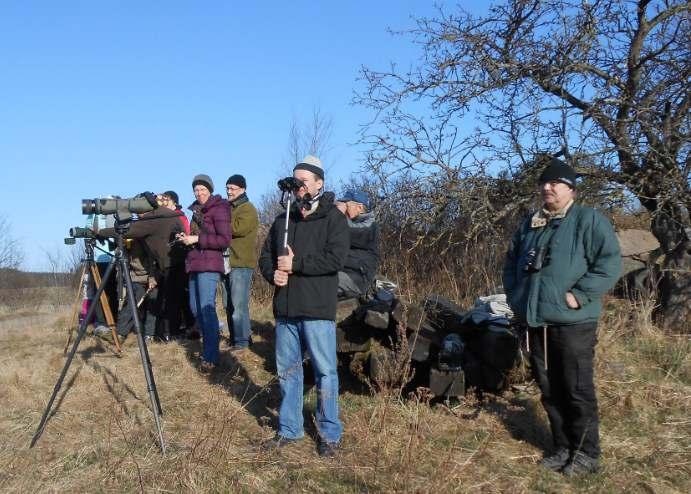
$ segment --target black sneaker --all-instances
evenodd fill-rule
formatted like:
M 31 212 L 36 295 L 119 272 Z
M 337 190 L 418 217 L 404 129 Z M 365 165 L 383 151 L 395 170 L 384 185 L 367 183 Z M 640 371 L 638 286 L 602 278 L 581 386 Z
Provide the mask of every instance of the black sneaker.
M 273 451 L 281 449 L 285 446 L 296 443 L 300 441 L 300 439 L 296 439 L 288 438 L 277 433 L 274 437 L 265 442 L 261 445 L 261 449 L 265 451 Z
M 599 469 L 599 458 L 593 458 L 581 452 L 576 452 L 561 471 L 566 477 L 574 477 L 579 475 L 596 473 Z
M 318 452 L 319 456 L 327 458 L 334 458 L 337 454 L 340 448 L 340 444 L 337 442 L 329 442 L 320 440 L 318 446 Z
M 199 371 L 203 374 L 210 374 L 216 371 L 217 367 L 216 364 L 202 360 L 199 365 Z
M 566 448 L 560 448 L 553 454 L 549 456 L 544 457 L 540 462 L 542 466 L 556 472 L 561 470 L 562 468 L 566 466 L 569 461 L 570 457 L 570 451 Z

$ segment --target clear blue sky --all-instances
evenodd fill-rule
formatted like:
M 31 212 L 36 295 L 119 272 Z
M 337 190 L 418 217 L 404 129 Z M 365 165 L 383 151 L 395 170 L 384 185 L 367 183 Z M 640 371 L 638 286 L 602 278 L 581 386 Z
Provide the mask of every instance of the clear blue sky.
M 0 167 L 4 191 L 0 199 L 0 214 L 11 222 L 11 236 L 20 241 L 25 253 L 24 270 L 47 270 L 45 252 L 67 249 L 61 242 L 71 226 L 82 226 L 81 199 L 117 194 L 126 198 L 145 190 L 177 190 L 185 207 L 192 202 L 191 179 L 196 173 L 208 173 L 222 192 L 228 175 L 239 173 L 247 176 L 249 197 L 254 200 L 271 188 L 288 143 L 288 130 L 294 116 L 308 120 L 314 106 L 334 120 L 329 182 L 333 185 L 359 169 L 360 152 L 353 145 L 358 127 L 368 119 L 368 113 L 350 104 L 360 65 L 384 69 L 392 59 L 410 64 L 419 53 L 409 40 L 388 34 L 385 28 L 401 29 L 412 26 L 411 17 L 435 13 L 433 2 L 407 0 L 326 2 L 136 1 L 4 1 L 0 4 Z

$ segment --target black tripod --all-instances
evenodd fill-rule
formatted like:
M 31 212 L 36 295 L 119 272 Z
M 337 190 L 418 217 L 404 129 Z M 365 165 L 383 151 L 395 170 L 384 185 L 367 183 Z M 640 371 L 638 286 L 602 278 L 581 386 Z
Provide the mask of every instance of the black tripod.
M 94 258 L 94 249 L 98 249 L 112 257 L 110 254 L 95 245 L 96 239 L 92 236 L 84 236 L 85 253 L 85 257 L 82 261 L 82 268 L 79 280 L 87 280 L 83 283 L 89 288 L 92 282 L 96 288 L 101 284 L 102 280 Z M 114 344 L 118 353 L 120 353 L 121 349 L 115 328 L 115 321 L 109 299 L 106 293 L 102 292 L 99 299 L 93 298 L 93 304 L 100 304 L 103 319 L 111 330 Z M 69 346 L 72 341 L 72 329 L 75 325 L 81 308 L 82 293 L 82 286 L 80 285 L 75 302 L 71 320 L 67 328 L 68 334 L 63 353 L 67 354 Z M 75 243 L 76 237 L 70 237 L 65 239 L 65 243 L 71 245 Z M 118 286 L 122 285 L 121 278 L 122 277 L 118 276 Z M 73 228 L 69 231 L 72 235 Z
M 123 238 L 129 227 L 130 219 L 123 221 L 116 219 L 115 227 L 117 242 L 116 251 L 107 268 L 95 294 L 94 299 L 98 301 L 117 263 L 124 280 L 130 308 L 136 332 L 139 350 L 158 435 L 161 452 L 165 455 L 165 445 L 161 425 L 161 418 L 163 414 L 155 383 L 149 355 L 137 311 L 137 306 L 128 265 L 128 260 L 124 248 L 124 242 Z M 33 447 L 43 432 L 54 401 L 60 389 L 81 340 L 85 334 L 87 325 L 95 310 L 97 304 L 91 304 L 86 316 L 82 321 L 79 327 L 77 336 L 60 375 L 36 432 L 33 437 L 29 447 Z

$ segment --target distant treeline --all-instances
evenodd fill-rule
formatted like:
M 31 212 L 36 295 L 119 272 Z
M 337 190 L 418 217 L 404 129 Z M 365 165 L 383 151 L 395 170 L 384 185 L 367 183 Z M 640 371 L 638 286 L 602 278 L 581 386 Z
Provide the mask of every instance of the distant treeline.
M 19 288 L 32 288 L 47 287 L 66 286 L 71 285 L 74 279 L 74 273 L 36 272 L 27 272 L 15 269 L 0 268 L 0 288 L 4 289 Z

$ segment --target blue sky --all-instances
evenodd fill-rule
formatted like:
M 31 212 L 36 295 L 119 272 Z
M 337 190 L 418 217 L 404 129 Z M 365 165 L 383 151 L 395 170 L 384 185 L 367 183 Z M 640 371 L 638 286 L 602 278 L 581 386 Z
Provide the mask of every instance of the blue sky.
M 361 65 L 384 69 L 391 60 L 411 64 L 419 53 L 408 39 L 388 34 L 386 28 L 402 29 L 413 26 L 411 17 L 434 14 L 433 2 L 402 0 L 396 1 L 307 2 L 71 1 L 3 1 L 0 5 L 0 168 L 5 191 L 0 200 L 0 212 L 11 224 L 11 236 L 20 241 L 25 253 L 24 270 L 47 270 L 45 253 L 68 249 L 61 243 L 71 226 L 82 225 L 81 199 L 117 194 L 126 198 L 145 190 L 177 190 L 184 207 L 192 203 L 191 180 L 196 173 L 208 173 L 222 192 L 228 176 L 237 172 L 247 177 L 249 198 L 255 200 L 272 187 L 286 150 L 292 118 L 308 120 L 315 106 L 334 120 L 329 182 L 334 185 L 359 169 L 360 152 L 353 144 L 359 126 L 370 117 L 364 109 L 349 105 Z

